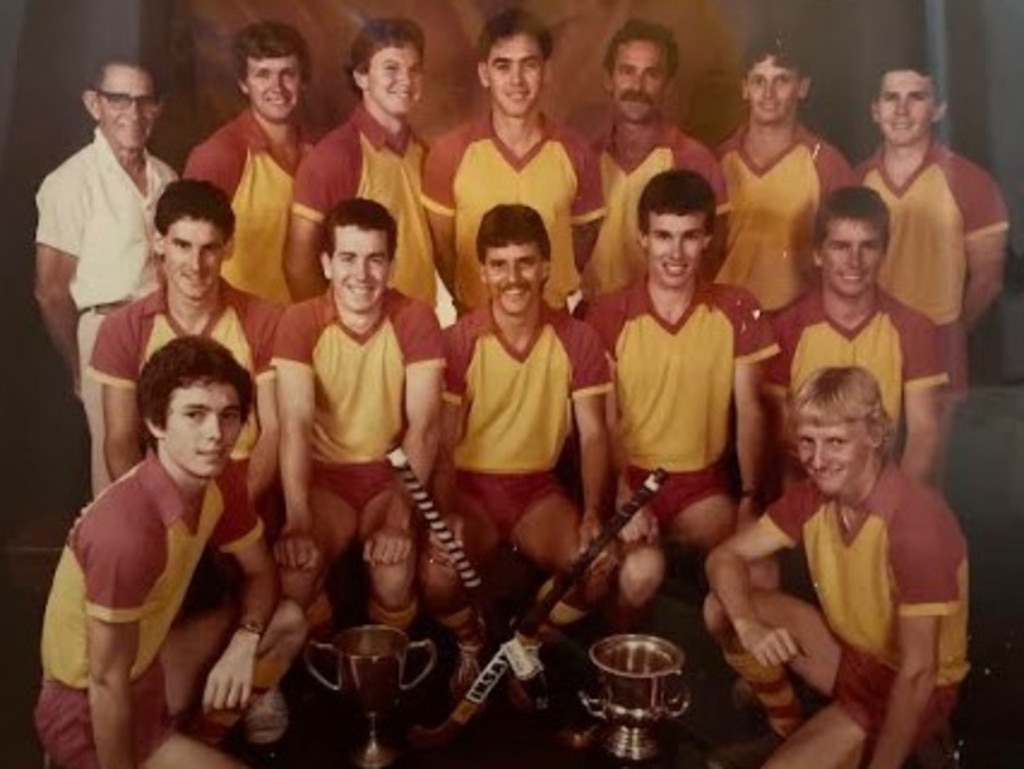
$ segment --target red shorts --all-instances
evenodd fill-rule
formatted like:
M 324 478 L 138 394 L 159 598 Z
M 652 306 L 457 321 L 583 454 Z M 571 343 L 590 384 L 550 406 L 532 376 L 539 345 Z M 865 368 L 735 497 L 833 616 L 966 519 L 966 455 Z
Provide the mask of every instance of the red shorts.
M 890 692 L 896 675 L 895 671 L 870 656 L 843 645 L 833 693 L 834 699 L 868 734 L 870 741 L 876 739 L 882 727 L 889 702 Z M 956 704 L 958 691 L 957 685 L 947 685 L 936 688 L 931 695 L 914 739 L 915 746 L 926 742 L 936 735 L 946 724 Z
M 357 512 L 361 512 L 371 500 L 394 486 L 396 477 L 389 464 L 385 461 L 344 464 L 313 463 L 311 485 L 324 489 L 337 496 Z
M 486 511 L 503 539 L 508 539 L 519 521 L 532 505 L 544 498 L 556 494 L 565 498 L 565 492 L 551 471 L 531 473 L 509 474 L 480 473 L 458 470 L 456 477 L 456 485 L 459 494 L 469 496 Z
M 940 353 L 950 379 L 949 386 L 952 393 L 959 394 L 966 393 L 968 389 L 968 356 L 966 331 L 961 322 L 955 321 L 951 323 L 937 325 L 940 348 Z
M 35 709 L 35 724 L 43 747 L 55 763 L 69 769 L 99 769 L 99 762 L 94 741 L 87 690 L 74 689 L 52 680 L 45 680 Z M 136 759 L 140 765 L 150 757 L 173 732 L 173 725 L 167 707 L 162 667 L 157 660 L 131 686 L 133 705 L 133 733 Z
M 715 495 L 729 496 L 729 477 L 724 463 L 718 462 L 708 467 L 695 471 L 669 473 L 660 491 L 648 505 L 661 525 L 669 524 L 682 510 L 703 499 Z M 632 490 L 636 490 L 651 471 L 629 465 L 627 469 L 627 480 Z

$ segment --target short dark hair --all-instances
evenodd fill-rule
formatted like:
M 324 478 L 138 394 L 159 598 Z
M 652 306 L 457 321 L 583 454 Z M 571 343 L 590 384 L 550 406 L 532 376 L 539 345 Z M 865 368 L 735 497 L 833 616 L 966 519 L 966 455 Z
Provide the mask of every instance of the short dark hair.
M 674 76 L 678 68 L 678 46 L 672 33 L 665 25 L 633 17 L 627 20 L 623 26 L 615 33 L 606 50 L 603 62 L 604 69 L 610 74 L 614 71 L 615 64 L 620 46 L 626 43 L 634 41 L 647 41 L 655 44 L 660 48 L 667 76 L 670 78 Z
M 754 38 L 748 46 L 743 57 L 744 73 L 748 72 L 756 65 L 768 59 L 774 59 L 776 65 L 783 68 L 795 70 L 803 76 L 807 75 L 804 58 L 801 52 L 793 41 L 781 32 L 762 33 Z
M 544 260 L 550 260 L 551 254 L 550 238 L 543 220 L 539 213 L 529 206 L 521 204 L 498 204 L 487 211 L 481 220 L 476 239 L 476 247 L 478 260 L 482 265 L 486 260 L 487 251 L 492 248 L 498 248 L 510 245 L 535 244 Z
M 233 42 L 232 51 L 237 79 L 244 80 L 248 72 L 248 59 L 256 59 L 281 58 L 294 55 L 298 60 L 302 82 L 307 83 L 311 77 L 311 62 L 309 49 L 305 40 L 296 28 L 288 24 L 275 21 L 265 20 L 252 23 L 238 31 Z
M 90 69 L 89 81 L 87 86 L 89 90 L 98 91 L 103 89 L 103 85 L 109 68 L 117 66 L 121 66 L 141 71 L 149 77 L 153 88 L 153 95 L 160 99 L 162 92 L 162 86 L 155 68 L 135 55 L 119 52 L 107 52 L 94 59 Z
M 717 205 L 714 192 L 704 177 L 693 171 L 675 169 L 662 172 L 651 178 L 642 191 L 638 204 L 638 225 L 641 232 L 647 234 L 649 227 L 649 214 L 671 214 L 680 216 L 698 213 L 703 213 L 705 218 L 705 229 L 709 232 L 713 231 L 715 214 Z
M 874 227 L 882 241 L 883 249 L 887 248 L 889 242 L 891 221 L 889 209 L 879 194 L 873 189 L 863 186 L 848 186 L 835 189 L 824 198 L 816 213 L 813 228 L 813 245 L 819 248 L 826 240 L 831 222 L 838 220 L 853 220 L 867 223 Z
M 163 428 L 166 424 L 173 392 L 178 389 L 213 383 L 231 385 L 238 395 L 242 422 L 247 419 L 252 405 L 253 387 L 251 375 L 222 344 L 205 337 L 185 336 L 174 339 L 156 351 L 142 368 L 137 385 L 137 401 L 140 414 L 144 421 Z M 156 442 L 154 437 L 147 428 L 144 433 L 146 441 L 151 447 Z
M 400 48 L 408 46 L 414 48 L 422 60 L 425 55 L 425 38 L 422 28 L 413 20 L 403 17 L 369 18 L 360 30 L 351 46 L 347 71 L 354 89 L 359 93 L 361 92 L 353 77 L 356 72 L 365 73 L 368 69 L 373 56 L 383 48 Z
M 336 247 L 336 229 L 351 225 L 363 231 L 379 231 L 385 233 L 388 259 L 393 259 L 397 248 L 397 222 L 387 208 L 373 200 L 358 197 L 343 200 L 330 211 L 324 223 L 324 245 L 328 254 L 333 254 Z
M 933 74 L 926 55 L 923 51 L 919 52 L 910 51 L 895 55 L 891 55 L 880 60 L 876 66 L 876 80 L 877 88 L 880 95 L 882 81 L 887 74 L 898 71 L 911 71 L 930 80 L 933 96 L 937 104 L 941 103 L 943 99 L 939 81 Z
M 173 224 L 182 219 L 190 219 L 209 222 L 215 226 L 223 236 L 225 241 L 230 240 L 234 233 L 235 217 L 230 201 L 222 190 L 208 181 L 193 179 L 179 179 L 167 185 L 157 203 L 154 219 L 154 226 L 161 235 L 166 235 Z
M 477 40 L 477 53 L 479 61 L 487 61 L 493 47 L 498 41 L 521 35 L 525 35 L 535 40 L 545 61 L 551 57 L 554 47 L 553 38 L 550 31 L 536 16 L 521 8 L 512 7 L 490 18 L 483 27 Z

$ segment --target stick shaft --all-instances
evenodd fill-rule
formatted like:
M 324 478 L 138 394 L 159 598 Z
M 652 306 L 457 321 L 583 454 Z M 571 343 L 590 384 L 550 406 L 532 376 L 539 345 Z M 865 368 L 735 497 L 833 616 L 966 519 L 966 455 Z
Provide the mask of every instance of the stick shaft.
M 481 578 L 435 505 L 430 495 L 412 468 L 405 453 L 400 447 L 387 454 L 388 461 L 399 476 L 410 495 L 416 508 L 443 547 L 464 586 L 469 591 L 475 591 L 481 586 Z

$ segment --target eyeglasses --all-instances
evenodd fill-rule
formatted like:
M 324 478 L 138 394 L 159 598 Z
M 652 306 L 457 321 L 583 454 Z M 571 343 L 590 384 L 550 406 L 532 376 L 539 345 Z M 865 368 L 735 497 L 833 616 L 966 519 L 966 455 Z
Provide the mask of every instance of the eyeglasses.
M 102 97 L 115 112 L 124 112 L 130 110 L 134 104 L 142 112 L 151 113 L 157 110 L 160 104 L 158 97 L 151 94 L 147 94 L 136 96 L 127 93 L 111 92 L 99 89 L 94 89 L 96 93 Z

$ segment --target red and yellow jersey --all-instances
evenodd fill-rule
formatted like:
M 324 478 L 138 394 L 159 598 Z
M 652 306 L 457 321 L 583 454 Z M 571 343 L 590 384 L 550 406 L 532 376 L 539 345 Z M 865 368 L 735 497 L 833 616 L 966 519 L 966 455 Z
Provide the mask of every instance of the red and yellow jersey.
M 937 664 L 938 686 L 962 681 L 969 668 L 965 655 L 968 611 L 968 565 L 966 543 L 953 513 L 936 493 L 912 482 L 894 466 L 885 467 L 862 508 L 868 513 L 857 531 L 846 533 L 838 502 L 825 498 L 809 480 L 800 483 L 768 509 L 757 525 L 772 531 L 790 546 L 803 541 L 812 580 L 829 627 L 844 643 L 896 670 L 900 661 L 897 627 L 899 617 L 938 617 L 940 622 Z
M 543 218 L 551 243 L 551 276 L 545 287 L 545 299 L 554 308 L 565 308 L 566 298 L 579 287 L 572 242 L 572 226 L 598 220 L 606 213 L 602 204 L 600 175 L 596 157 L 583 140 L 569 130 L 546 121 L 543 137 L 527 155 L 517 159 L 496 135 L 488 116 L 463 126 L 439 139 L 427 158 L 423 188 L 423 203 L 430 212 L 454 219 L 456 238 L 455 298 L 463 307 L 471 309 L 485 305 L 489 298 L 480 278 L 476 246 L 477 231 L 484 214 L 497 204 L 525 204 L 535 209 Z
M 875 312 L 853 329 L 845 329 L 827 317 L 820 290 L 812 290 L 799 301 L 775 315 L 771 321 L 782 352 L 767 365 L 766 387 L 780 396 L 797 391 L 814 372 L 822 368 L 836 366 L 860 366 L 873 374 L 880 386 L 883 403 L 889 415 L 895 420 L 900 419 L 904 392 L 939 387 L 948 383 L 949 378 L 944 366 L 937 329 L 931 321 L 882 291 L 878 290 Z
M 624 290 L 597 300 L 586 319 L 596 329 L 615 362 L 615 383 L 622 447 L 628 463 L 649 470 L 660 467 L 672 472 L 689 472 L 704 469 L 721 459 L 727 445 L 736 366 L 763 361 L 778 352 L 770 326 L 753 298 L 743 289 L 719 285 L 700 285 L 685 313 L 676 324 L 667 324 L 653 309 L 645 279 Z
M 102 385 L 134 389 L 143 366 L 155 352 L 176 338 L 186 336 L 169 312 L 165 289 L 158 290 L 110 314 L 101 325 L 87 373 Z M 250 372 L 256 382 L 275 375 L 270 364 L 274 335 L 283 308 L 233 288 L 222 281 L 220 289 L 222 309 L 201 335 L 220 343 L 230 351 L 237 362 Z M 258 418 L 254 407 L 232 453 L 232 459 L 245 459 L 250 455 L 259 435 Z
M 249 108 L 190 151 L 183 177 L 207 180 L 219 187 L 232 201 L 236 222 L 230 256 L 223 262 L 222 275 L 235 287 L 268 300 L 284 304 L 291 301 L 283 270 L 283 253 L 293 192 L 293 177 L 297 168 L 274 153 L 271 145 Z M 310 145 L 300 138 L 302 156 L 309 151 Z
M 529 349 L 519 352 L 510 347 L 494 322 L 488 305 L 469 314 L 444 331 L 446 361 L 444 401 L 464 408 L 463 433 L 455 449 L 455 466 L 461 470 L 505 474 L 550 471 L 555 465 L 571 425 L 572 400 L 607 393 L 611 388 L 607 361 L 595 331 L 561 311 L 546 309 Z
M 860 166 L 856 171 L 863 184 L 876 190 L 889 208 L 891 219 L 891 237 L 886 258 L 882 264 L 879 281 L 891 294 L 941 325 L 960 319 L 966 272 L 966 246 L 971 240 L 1008 229 L 1008 213 L 998 187 L 986 171 L 939 143 L 933 142 L 921 167 L 901 187 L 892 183 L 885 170 L 881 151 Z
M 312 454 L 314 461 L 339 464 L 379 461 L 400 441 L 404 428 L 406 374 L 409 369 L 420 366 L 443 368 L 444 356 L 439 325 L 433 311 L 426 305 L 391 289 L 384 294 L 382 315 L 375 326 L 363 334 L 354 333 L 340 321 L 332 294 L 329 288 L 324 295 L 297 304 L 287 309 L 280 323 L 274 349 L 273 364 L 278 367 L 299 366 L 311 371 L 314 378 L 315 397 Z
M 667 122 L 661 125 L 661 136 L 648 155 L 631 167 L 624 165 L 615 157 L 613 137 L 609 134 L 597 147 L 600 159 L 601 174 L 606 213 L 593 253 L 585 271 L 583 282 L 591 296 L 609 293 L 627 287 L 646 273 L 647 257 L 640 245 L 637 206 L 644 187 L 657 174 L 670 169 L 681 169 L 697 172 L 708 181 L 715 193 L 718 215 L 727 213 L 729 209 L 724 176 L 716 158 L 708 149 Z
M 398 240 L 390 286 L 433 307 L 436 299 L 436 284 L 432 242 L 421 200 L 421 183 L 425 148 L 410 131 L 396 141 L 360 104 L 346 123 L 327 134 L 305 158 L 296 175 L 292 214 L 322 225 L 332 209 L 341 201 L 354 197 L 370 198 L 387 208 L 397 221 Z
M 42 636 L 42 662 L 45 676 L 72 688 L 85 689 L 89 684 L 87 630 L 89 617 L 110 624 L 139 623 L 138 646 L 131 670 L 132 681 L 138 679 L 156 659 L 178 610 L 204 547 L 210 540 L 224 552 L 237 552 L 260 540 L 263 526 L 250 503 L 243 474 L 231 464 L 218 479 L 208 484 L 200 508 L 192 510 L 158 459 L 152 454 L 103 492 L 83 511 L 71 530 L 57 566 L 45 612 Z
M 812 268 L 811 261 L 814 217 L 820 201 L 833 189 L 853 183 L 853 176 L 849 165 L 836 148 L 799 126 L 793 145 L 767 166 L 759 167 L 744 149 L 745 127 L 719 147 L 718 152 L 725 176 L 731 209 L 725 259 L 715 281 L 740 286 L 752 292 L 764 309 L 775 310 L 792 302 L 807 289 Z

